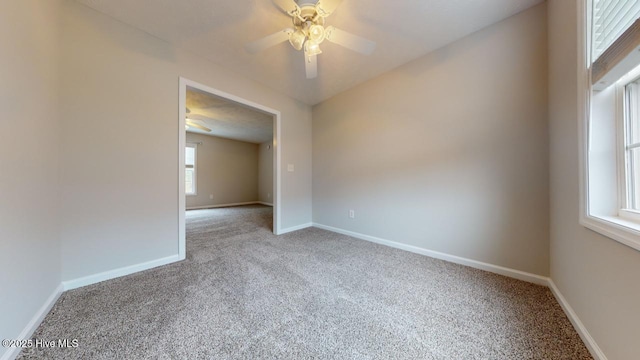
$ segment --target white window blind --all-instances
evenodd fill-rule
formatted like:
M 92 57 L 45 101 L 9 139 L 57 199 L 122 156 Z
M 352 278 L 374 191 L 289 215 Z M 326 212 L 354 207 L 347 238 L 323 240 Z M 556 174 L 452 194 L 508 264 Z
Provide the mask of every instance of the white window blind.
M 193 168 L 195 165 L 195 146 L 189 145 L 185 148 L 185 164 L 187 168 Z
M 640 63 L 640 0 L 593 0 L 592 38 L 591 50 L 592 54 L 591 79 L 593 85 L 592 90 L 601 91 L 613 84 L 630 71 L 637 67 Z
M 613 43 L 617 39 L 640 17 L 640 0 L 593 0 L 593 23 L 592 46 L 592 62 L 595 62 Z

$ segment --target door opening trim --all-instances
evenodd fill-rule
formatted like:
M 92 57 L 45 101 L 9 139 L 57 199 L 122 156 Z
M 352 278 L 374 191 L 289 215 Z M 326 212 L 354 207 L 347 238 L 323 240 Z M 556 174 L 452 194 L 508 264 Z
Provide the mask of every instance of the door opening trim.
M 186 136 L 185 124 L 186 112 L 186 93 L 187 87 L 195 88 L 209 93 L 253 108 L 257 110 L 271 114 L 274 118 L 273 127 L 273 144 L 274 168 L 273 175 L 274 179 L 273 214 L 273 232 L 277 235 L 281 233 L 281 117 L 280 111 L 265 106 L 205 85 L 196 82 L 182 77 L 179 77 L 179 116 L 178 127 L 179 141 L 178 188 L 178 228 L 179 236 L 178 247 L 179 259 L 186 259 L 186 234 L 185 217 L 186 205 L 184 179 L 185 154 Z

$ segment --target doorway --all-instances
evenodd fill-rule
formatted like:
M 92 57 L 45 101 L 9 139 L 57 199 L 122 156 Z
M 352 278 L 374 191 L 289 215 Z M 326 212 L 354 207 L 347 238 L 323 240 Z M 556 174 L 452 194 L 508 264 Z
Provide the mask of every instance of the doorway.
M 272 199 L 273 211 L 273 233 L 277 235 L 281 232 L 281 175 L 280 171 L 281 157 L 281 115 L 279 111 L 270 108 L 242 98 L 205 85 L 181 77 L 179 83 L 179 147 L 178 151 L 179 165 L 178 193 L 179 215 L 179 224 L 178 228 L 179 232 L 179 255 L 182 260 L 186 257 L 186 236 L 185 213 L 186 209 L 185 166 L 185 149 L 187 145 L 186 135 L 187 115 L 187 95 L 188 89 L 210 94 L 216 97 L 237 105 L 268 115 L 272 117 L 272 131 L 273 137 L 271 145 L 272 149 L 273 179 Z

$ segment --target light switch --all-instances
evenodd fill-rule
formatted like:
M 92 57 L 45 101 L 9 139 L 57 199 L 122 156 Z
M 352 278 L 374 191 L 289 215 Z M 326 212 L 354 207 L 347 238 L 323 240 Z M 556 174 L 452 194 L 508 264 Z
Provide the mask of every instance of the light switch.
M 288 164 L 287 168 L 288 172 L 294 172 L 294 164 Z

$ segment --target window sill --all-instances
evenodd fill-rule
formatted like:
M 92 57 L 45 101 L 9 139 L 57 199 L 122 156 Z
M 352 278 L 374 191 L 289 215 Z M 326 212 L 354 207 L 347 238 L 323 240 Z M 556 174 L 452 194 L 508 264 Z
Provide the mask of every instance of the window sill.
M 587 215 L 582 218 L 580 222 L 582 225 L 592 230 L 632 248 L 636 250 L 640 251 L 640 223 L 635 222 L 615 216 L 599 216 Z

